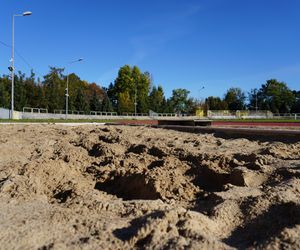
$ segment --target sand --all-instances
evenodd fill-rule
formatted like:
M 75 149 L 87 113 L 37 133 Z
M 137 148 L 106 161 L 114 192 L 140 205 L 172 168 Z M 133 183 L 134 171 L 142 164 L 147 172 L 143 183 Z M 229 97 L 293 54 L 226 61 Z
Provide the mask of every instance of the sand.
M 0 249 L 7 249 L 248 249 L 300 249 L 300 143 L 271 142 L 243 139 L 222 139 L 210 134 L 194 134 L 144 127 L 108 126 L 94 126 L 67 127 L 60 125 L 6 125 L 0 127 Z

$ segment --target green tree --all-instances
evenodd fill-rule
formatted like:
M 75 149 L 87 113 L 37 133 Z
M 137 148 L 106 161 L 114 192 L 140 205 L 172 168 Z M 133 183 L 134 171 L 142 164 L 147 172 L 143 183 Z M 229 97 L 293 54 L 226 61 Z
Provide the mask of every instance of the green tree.
M 296 113 L 300 113 L 300 91 L 293 91 L 293 93 L 295 97 L 295 102 L 293 106 L 292 105 L 292 109 L 291 112 Z
M 137 84 L 137 112 L 140 113 L 148 113 L 149 111 L 149 99 L 148 99 L 151 83 L 151 77 L 149 73 L 147 72 L 143 73 L 140 73 L 140 76 L 137 76 L 138 81 Z M 134 80 L 135 78 L 133 74 Z
M 112 107 L 113 110 L 111 111 L 117 111 L 118 104 L 117 95 L 115 91 L 115 87 L 113 83 L 110 83 L 108 87 L 109 88 L 104 89 L 105 93 L 106 91 L 107 97 L 110 100 Z
M 132 99 L 129 94 L 128 92 L 123 92 L 118 94 L 118 110 L 120 114 L 130 112 L 128 113 L 132 113 L 134 112 L 134 108 L 132 104 L 133 104 Z
M 230 110 L 244 110 L 246 106 L 245 101 L 246 100 L 246 96 L 244 92 L 239 88 L 232 88 L 228 89 L 225 95 L 224 100 L 226 102 L 229 109 Z
M 121 114 L 124 112 L 133 112 L 134 110 L 134 103 L 135 85 L 134 81 L 132 77 L 132 71 L 130 66 L 128 65 L 124 65 L 126 66 L 121 67 L 118 73 L 118 76 L 115 81 L 114 88 L 114 93 L 116 93 L 117 103 L 117 108 L 119 113 Z
M 118 78 L 115 80 L 114 89 L 110 92 L 115 94 L 117 101 L 117 108 L 119 113 L 126 112 L 134 112 L 135 99 L 137 102 L 137 112 L 142 113 L 148 112 L 148 98 L 151 82 L 150 74 L 146 72 L 142 73 L 139 68 L 135 66 L 131 68 L 129 65 L 124 65 L 126 66 L 121 67 L 118 73 Z
M 103 99 L 101 104 L 102 108 L 102 111 L 107 112 L 112 112 L 114 111 L 113 108 L 112 104 L 110 100 L 106 94 Z
M 261 86 L 261 87 L 257 92 L 258 105 L 259 109 L 272 111 L 274 113 L 289 113 L 296 102 L 296 98 L 292 91 L 287 87 L 286 83 L 277 81 L 276 79 L 271 79 Z M 252 93 L 250 96 L 250 104 L 252 107 L 256 100 L 253 98 L 257 98 Z
M 11 88 L 9 76 L 5 75 L 2 77 L 0 77 L 0 107 L 6 108 L 10 108 L 10 94 Z
M 227 110 L 228 108 L 228 106 L 226 102 L 222 100 L 220 99 L 222 98 L 211 96 L 209 96 L 209 97 L 205 99 L 205 105 L 207 110 Z
M 186 113 L 189 111 L 188 100 L 188 96 L 190 92 L 189 90 L 178 88 L 180 89 L 175 89 L 172 91 L 172 95 L 170 99 L 170 103 L 173 108 L 173 112 L 180 113 Z
M 166 108 L 166 102 L 163 89 L 162 86 L 159 85 L 158 87 L 153 86 L 151 91 L 149 95 L 149 108 L 154 111 L 160 113 L 164 112 Z
M 90 101 L 90 110 L 93 111 L 101 111 L 102 107 L 101 100 L 97 94 L 97 93 L 94 89 L 92 97 Z
M 77 91 L 74 103 L 74 106 L 75 110 L 80 111 L 84 111 L 86 114 L 89 110 L 89 106 L 88 103 L 86 99 L 86 95 L 84 93 L 84 89 L 82 88 L 77 88 Z
M 18 74 L 15 75 L 14 88 L 14 109 L 19 111 L 23 110 L 23 107 L 27 106 L 27 100 L 25 88 L 25 74 L 19 71 Z
M 43 85 L 45 93 L 45 105 L 49 112 L 54 112 L 54 110 L 59 109 L 64 109 L 65 107 L 65 98 L 66 80 L 63 74 L 64 69 L 60 68 L 50 67 L 50 72 L 46 75 L 44 77 Z

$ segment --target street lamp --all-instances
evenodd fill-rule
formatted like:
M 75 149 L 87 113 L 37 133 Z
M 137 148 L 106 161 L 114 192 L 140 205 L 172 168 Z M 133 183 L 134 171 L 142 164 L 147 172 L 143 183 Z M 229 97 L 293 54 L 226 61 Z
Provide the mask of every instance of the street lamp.
M 66 95 L 65 93 L 66 99 L 66 106 L 65 119 L 67 119 L 68 115 L 68 105 L 69 89 L 69 74 L 67 74 L 67 78 L 66 89 Z M 83 61 L 83 58 L 79 58 L 79 59 L 69 62 L 68 65 L 79 62 Z
M 13 117 L 14 111 L 14 21 L 15 17 L 24 16 L 29 16 L 33 13 L 29 11 L 27 11 L 22 14 L 15 14 L 13 15 L 12 26 L 12 50 L 11 67 L 10 66 L 11 74 L 11 108 L 11 119 L 14 119 L 14 115 Z
M 200 102 L 201 97 L 200 99 L 200 94 L 201 90 L 205 89 L 205 87 L 203 85 L 199 90 L 198 88 L 198 94 L 199 96 L 198 97 Z

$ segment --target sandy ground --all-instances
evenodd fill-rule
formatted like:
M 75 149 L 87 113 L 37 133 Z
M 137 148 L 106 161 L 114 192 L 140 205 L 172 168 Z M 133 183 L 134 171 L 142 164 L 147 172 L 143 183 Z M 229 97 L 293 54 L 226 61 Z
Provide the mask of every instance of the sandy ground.
M 300 143 L 286 144 L 279 142 L 261 142 L 257 140 L 237 139 L 227 140 L 207 134 L 199 135 L 145 127 L 91 126 L 68 127 L 60 125 L 7 125 L 0 128 L 0 249 L 190 249 L 300 249 Z

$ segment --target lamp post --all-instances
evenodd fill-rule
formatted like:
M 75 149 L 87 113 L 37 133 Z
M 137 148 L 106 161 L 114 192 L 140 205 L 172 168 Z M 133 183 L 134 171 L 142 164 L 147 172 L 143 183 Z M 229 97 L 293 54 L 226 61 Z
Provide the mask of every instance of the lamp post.
M 205 109 L 205 107 L 203 108 L 201 108 L 201 99 L 200 94 L 201 90 L 205 89 L 205 88 L 203 85 L 199 90 L 198 88 L 198 93 L 199 105 L 198 103 L 200 111 L 202 109 Z M 202 111 L 205 112 L 204 110 Z
M 66 106 L 65 119 L 67 119 L 68 115 L 68 106 L 69 90 L 69 74 L 67 74 L 66 90 L 66 95 L 65 93 L 66 99 Z M 83 61 L 83 58 L 80 58 L 76 60 L 69 63 L 68 65 L 78 62 Z
M 199 90 L 198 88 L 198 93 L 199 103 L 200 101 L 201 97 L 200 99 L 200 94 L 201 90 L 205 89 L 205 87 L 203 85 Z
M 14 14 L 12 20 L 12 50 L 11 67 L 10 66 L 11 74 L 11 114 L 10 118 L 13 119 L 14 119 L 14 46 L 15 48 L 14 39 L 14 27 L 15 17 L 24 16 L 29 16 L 33 13 L 29 11 L 27 11 L 22 14 Z

